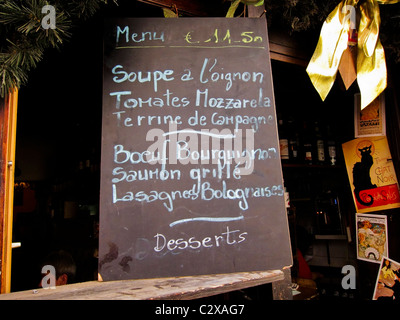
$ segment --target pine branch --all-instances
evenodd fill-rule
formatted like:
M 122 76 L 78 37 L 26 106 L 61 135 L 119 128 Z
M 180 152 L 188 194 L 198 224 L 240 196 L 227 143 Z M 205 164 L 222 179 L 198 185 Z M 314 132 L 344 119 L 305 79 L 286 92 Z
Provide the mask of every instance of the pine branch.
M 28 77 L 28 72 L 37 65 L 42 58 L 44 51 L 49 48 L 60 48 L 63 43 L 71 37 L 71 29 L 79 20 L 86 19 L 91 16 L 99 9 L 101 4 L 107 3 L 107 0 L 74 0 L 70 1 L 56 0 L 51 2 L 43 0 L 0 0 L 0 94 L 2 98 L 15 87 L 20 88 L 20 86 L 26 84 Z M 41 9 L 48 4 L 55 6 L 56 18 L 56 28 L 43 29 L 42 20 L 44 16 Z
M 23 69 L 12 66 L 10 63 L 6 63 L 5 61 L 8 57 L 0 52 L 0 79 L 1 83 L 0 92 L 1 97 L 3 97 L 7 94 L 10 93 L 13 88 L 18 88 L 22 83 L 26 83 L 27 79 L 27 73 Z

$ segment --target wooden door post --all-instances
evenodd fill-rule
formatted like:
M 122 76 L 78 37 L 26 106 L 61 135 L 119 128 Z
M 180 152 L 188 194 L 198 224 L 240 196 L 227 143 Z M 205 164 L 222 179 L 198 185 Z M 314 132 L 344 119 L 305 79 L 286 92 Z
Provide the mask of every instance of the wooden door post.
M 16 89 L 0 101 L 0 141 L 1 145 L 0 152 L 0 245 L 1 273 L 0 277 L 1 293 L 6 293 L 10 292 L 11 278 L 11 261 L 12 239 L 13 202 L 14 192 L 14 178 L 15 160 L 17 105 L 18 99 L 18 90 Z

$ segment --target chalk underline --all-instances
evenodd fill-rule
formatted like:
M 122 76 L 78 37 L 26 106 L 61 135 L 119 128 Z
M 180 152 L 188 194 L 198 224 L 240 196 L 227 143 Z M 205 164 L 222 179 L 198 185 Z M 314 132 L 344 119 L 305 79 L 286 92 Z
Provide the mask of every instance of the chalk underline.
M 209 136 L 212 137 L 223 139 L 229 139 L 236 138 L 236 135 L 228 134 L 216 134 L 211 132 L 194 130 L 190 129 L 186 129 L 188 130 L 180 130 L 167 132 L 163 134 L 163 136 L 176 135 L 174 134 L 185 133 L 191 133 Z
M 178 224 L 197 221 L 217 222 L 227 222 L 232 221 L 241 220 L 245 217 L 241 216 L 238 216 L 240 217 L 202 217 L 190 218 L 178 220 L 169 224 L 170 227 L 172 227 Z
M 197 48 L 214 49 L 235 48 L 240 48 L 261 49 L 267 49 L 263 46 L 249 46 L 239 45 L 219 46 L 199 46 L 193 45 L 191 46 L 124 46 L 116 47 L 116 49 L 139 49 L 160 48 Z

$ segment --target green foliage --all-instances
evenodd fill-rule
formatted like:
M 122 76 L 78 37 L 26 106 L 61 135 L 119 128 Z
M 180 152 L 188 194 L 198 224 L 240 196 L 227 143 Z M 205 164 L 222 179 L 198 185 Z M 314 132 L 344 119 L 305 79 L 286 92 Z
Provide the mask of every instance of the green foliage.
M 178 18 L 179 16 L 178 12 L 177 14 L 176 6 L 174 9 L 176 10 L 172 10 L 168 8 L 163 8 L 163 13 L 165 18 Z
M 232 3 L 231 4 L 226 15 L 227 18 L 231 18 L 235 16 L 235 12 L 236 12 L 241 2 L 242 3 L 245 5 L 249 5 L 260 6 L 264 4 L 264 0 L 231 0 Z
M 108 2 L 105 0 L 73 0 L 67 1 L 57 0 L 53 1 L 37 0 L 0 0 L 0 96 L 2 97 L 15 87 L 20 88 L 21 85 L 25 84 L 28 78 L 28 71 L 35 67 L 42 58 L 44 51 L 48 48 L 60 48 L 63 43 L 71 36 L 71 29 L 79 19 L 85 19 L 91 16 L 99 9 L 101 4 Z M 45 15 L 42 11 L 44 5 L 51 5 L 55 7 L 56 19 L 56 29 L 49 28 L 45 30 L 42 26 L 42 20 Z
M 227 19 L 228 18 L 234 17 L 234 15 L 241 1 L 242 0 L 233 0 L 231 4 L 226 15 Z
M 267 16 L 269 24 L 279 25 L 283 27 L 287 27 L 291 32 L 298 32 L 310 30 L 316 30 L 321 28 L 323 22 L 329 14 L 340 2 L 340 0 L 326 0 L 322 1 L 314 0 L 284 0 L 276 1 L 270 0 L 265 2 L 265 8 L 267 12 Z

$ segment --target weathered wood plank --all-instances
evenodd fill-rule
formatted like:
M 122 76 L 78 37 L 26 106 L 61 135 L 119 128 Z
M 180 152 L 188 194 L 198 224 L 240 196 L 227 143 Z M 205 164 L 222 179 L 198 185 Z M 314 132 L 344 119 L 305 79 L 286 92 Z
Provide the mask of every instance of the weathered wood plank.
M 138 0 L 138 1 L 151 5 L 159 7 L 174 9 L 178 10 L 178 12 L 187 16 L 195 16 L 199 17 L 206 16 L 212 17 L 225 16 L 226 12 L 229 5 L 224 5 L 222 1 L 208 0 L 193 0 L 189 1 L 185 0 Z
M 273 299 L 276 300 L 293 300 L 292 289 L 292 283 L 291 270 L 290 268 L 286 268 L 282 270 L 284 274 L 284 279 L 282 280 L 273 282 L 272 285 Z
M 6 156 L 7 154 L 6 150 L 7 150 L 8 117 L 8 108 L 5 99 L 0 98 L 0 273 L 0 288 L 2 288 L 5 282 L 2 275 L 4 275 L 3 269 L 3 265 L 6 266 L 3 262 L 3 255 L 4 231 L 4 227 L 5 203 L 5 192 L 4 192 L 6 184 L 7 164 Z
M 291 37 L 287 34 L 283 32 L 279 31 L 269 30 L 269 41 L 270 55 L 271 59 L 286 62 L 295 64 L 303 66 L 307 66 L 311 56 L 308 51 L 307 53 L 295 39 Z
M 277 281 L 284 279 L 284 273 L 280 270 L 271 270 L 273 271 L 255 272 L 248 272 L 228 274 L 165 278 L 113 281 L 104 282 L 94 281 L 60 286 L 53 289 L 46 289 L 30 290 L 0 295 L 0 300 L 186 300 L 195 299 L 247 288 Z

